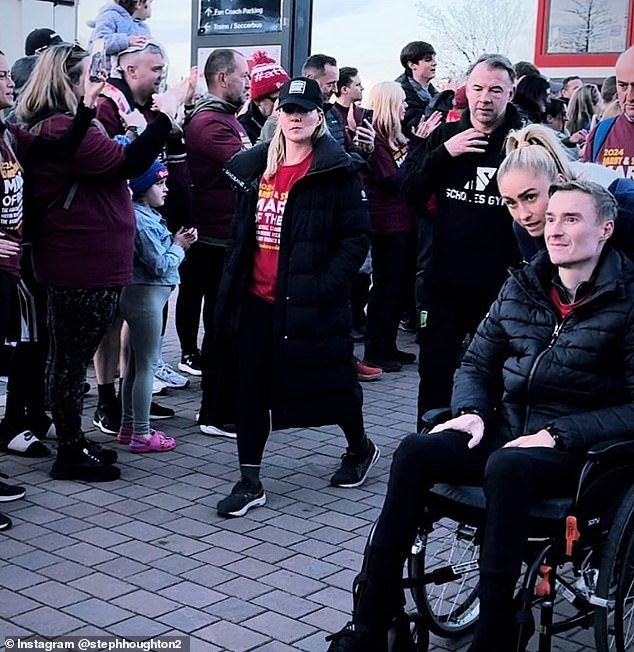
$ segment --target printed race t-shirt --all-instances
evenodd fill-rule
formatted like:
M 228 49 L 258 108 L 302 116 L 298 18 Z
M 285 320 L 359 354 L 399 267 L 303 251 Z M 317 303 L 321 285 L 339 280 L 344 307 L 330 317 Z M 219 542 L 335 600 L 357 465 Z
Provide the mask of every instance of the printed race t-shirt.
M 0 136 L 0 237 L 20 244 L 22 240 L 23 204 L 23 180 L 22 171 L 13 154 Z M 6 258 L 0 258 L 0 267 L 16 278 L 19 274 L 20 254 L 16 254 Z
M 308 172 L 312 158 L 312 154 L 297 164 L 280 166 L 274 176 L 269 179 L 262 178 L 259 185 L 256 213 L 256 246 L 254 256 L 252 278 L 249 291 L 253 294 L 270 303 L 274 303 L 274 298 L 277 274 L 280 238 L 283 216 L 289 191 L 294 183 Z

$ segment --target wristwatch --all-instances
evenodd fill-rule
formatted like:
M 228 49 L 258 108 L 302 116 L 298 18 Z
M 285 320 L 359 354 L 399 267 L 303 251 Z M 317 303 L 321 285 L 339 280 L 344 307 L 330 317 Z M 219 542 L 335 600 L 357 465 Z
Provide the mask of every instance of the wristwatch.
M 554 441 L 554 448 L 558 450 L 562 450 L 563 448 L 561 439 L 560 435 L 554 426 L 550 425 L 545 427 L 545 429 L 550 435 Z

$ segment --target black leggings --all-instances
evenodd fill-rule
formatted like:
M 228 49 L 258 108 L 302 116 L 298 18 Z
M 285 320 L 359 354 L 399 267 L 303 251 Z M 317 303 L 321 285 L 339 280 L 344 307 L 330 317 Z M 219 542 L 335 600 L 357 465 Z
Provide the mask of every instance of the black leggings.
M 240 464 L 259 466 L 270 431 L 270 414 L 273 377 L 273 350 L 274 342 L 273 325 L 274 305 L 249 294 L 244 301 L 241 318 L 241 323 L 237 338 L 238 380 L 236 422 L 238 454 Z M 348 422 L 338 424 L 344 432 L 349 448 L 356 449 L 365 438 L 362 413 L 360 409 L 358 419 L 352 419 Z
M 528 537 L 528 515 L 531 502 L 535 497 L 573 495 L 584 458 L 550 448 L 502 448 L 486 439 L 473 449 L 466 448 L 469 436 L 461 432 L 449 430 L 432 435 L 424 434 L 407 436 L 394 454 L 385 501 L 375 529 L 366 588 L 362 594 L 356 618 L 359 623 L 368 625 L 384 621 L 386 587 L 394 587 L 401 577 L 403 566 L 423 517 L 428 491 L 433 484 L 441 482 L 484 486 L 487 503 L 486 522 L 481 552 L 481 573 L 480 584 L 481 614 L 476 637 L 483 649 L 506 651 L 510 648 L 509 643 L 512 594 L 521 568 L 525 543 Z M 506 627 L 500 627 L 504 619 L 501 610 L 507 616 Z
M 101 340 L 113 322 L 119 297 L 119 289 L 89 289 L 47 288 L 48 324 L 50 339 L 50 349 L 47 367 L 47 387 L 52 415 L 56 428 L 60 453 L 67 452 L 69 448 L 83 445 L 84 440 L 81 425 L 84 395 L 81 384 L 85 381 L 87 367 L 95 353 Z

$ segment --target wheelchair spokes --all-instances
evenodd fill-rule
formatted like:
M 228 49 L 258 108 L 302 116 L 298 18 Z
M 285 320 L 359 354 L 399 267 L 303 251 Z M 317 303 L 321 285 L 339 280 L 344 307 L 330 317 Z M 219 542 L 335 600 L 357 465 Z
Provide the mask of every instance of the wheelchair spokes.
M 479 602 L 477 596 L 477 590 L 479 579 L 479 545 L 476 528 L 445 520 L 439 522 L 428 532 L 419 533 L 409 560 L 408 570 L 413 598 L 419 612 L 431 631 L 443 637 L 456 638 L 468 632 L 474 626 L 479 614 Z

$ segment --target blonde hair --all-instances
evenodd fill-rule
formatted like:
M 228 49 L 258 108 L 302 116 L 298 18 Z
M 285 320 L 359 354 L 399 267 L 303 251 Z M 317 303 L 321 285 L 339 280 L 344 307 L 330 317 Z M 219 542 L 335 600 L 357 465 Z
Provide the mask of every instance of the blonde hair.
M 34 69 L 22 91 L 15 110 L 16 118 L 20 122 L 30 125 L 52 114 L 61 113 L 75 113 L 78 106 L 78 99 L 73 89 L 81 80 L 83 72 L 83 63 L 89 53 L 78 45 L 61 44 L 49 47 L 40 55 Z
M 551 181 L 556 181 L 558 174 L 566 181 L 573 180 L 574 176 L 570 168 L 565 151 L 552 130 L 541 125 L 532 124 L 520 130 L 509 133 L 506 140 L 506 156 L 498 170 L 497 176 L 500 178 L 513 169 L 528 170 L 536 175 L 544 175 Z
M 576 90 L 569 102 L 567 113 L 566 129 L 572 134 L 586 127 L 583 126 L 591 122 L 594 115 L 598 113 L 601 100 L 601 96 L 596 86 L 592 84 L 585 84 Z
M 281 122 L 278 120 L 275 132 L 269 146 L 267 157 L 267 165 L 263 174 L 264 178 L 269 179 L 275 175 L 279 167 L 285 162 L 286 154 L 286 140 L 281 127 Z M 321 109 L 315 109 L 322 115 L 322 120 L 313 133 L 311 139 L 313 145 L 329 131 L 325 121 L 325 117 Z
M 372 123 L 374 129 L 393 149 L 397 149 L 402 145 L 406 144 L 407 140 L 402 133 L 399 115 L 399 109 L 403 100 L 404 92 L 399 84 L 393 81 L 383 81 L 374 85 L 371 90 L 368 101 L 368 106 L 375 112 Z
M 622 109 L 621 105 L 619 101 L 615 99 L 611 102 L 607 104 L 601 116 L 601 119 L 604 119 L 612 117 L 618 117 L 622 113 Z

